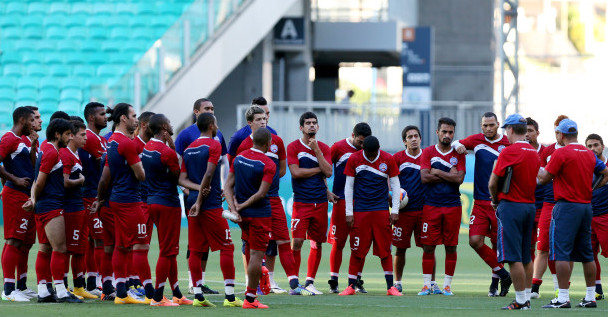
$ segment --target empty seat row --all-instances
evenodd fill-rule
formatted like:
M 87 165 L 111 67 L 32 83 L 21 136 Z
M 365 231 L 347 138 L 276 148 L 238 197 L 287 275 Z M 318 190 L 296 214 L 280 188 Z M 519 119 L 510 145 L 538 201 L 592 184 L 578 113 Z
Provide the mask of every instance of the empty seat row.
M 149 14 L 154 15 L 163 13 L 180 14 L 189 1 L 182 1 L 177 3 L 173 3 L 168 1 L 141 1 L 134 3 L 123 3 L 125 2 L 112 3 L 108 1 L 92 3 L 80 2 L 71 3 L 56 1 L 52 3 L 38 2 L 29 3 L 14 1 L 0 7 L 0 14 L 15 15 L 20 16 L 37 14 L 48 15 L 65 15 L 82 14 L 103 16 L 107 16 L 115 14 L 123 14 L 132 16 Z

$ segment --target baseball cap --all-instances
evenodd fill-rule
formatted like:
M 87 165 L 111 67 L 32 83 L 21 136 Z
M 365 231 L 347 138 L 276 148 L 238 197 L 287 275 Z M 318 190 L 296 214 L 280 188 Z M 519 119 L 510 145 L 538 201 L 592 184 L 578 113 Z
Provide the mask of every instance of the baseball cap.
M 573 134 L 578 132 L 578 130 L 576 122 L 570 119 L 563 119 L 556 128 L 555 130 L 563 134 Z
M 516 113 L 517 114 L 512 114 L 508 116 L 503 125 L 501 128 L 505 128 L 510 125 L 517 125 L 521 124 L 522 125 L 526 125 L 527 123 L 526 119 L 522 116 L 521 115 Z

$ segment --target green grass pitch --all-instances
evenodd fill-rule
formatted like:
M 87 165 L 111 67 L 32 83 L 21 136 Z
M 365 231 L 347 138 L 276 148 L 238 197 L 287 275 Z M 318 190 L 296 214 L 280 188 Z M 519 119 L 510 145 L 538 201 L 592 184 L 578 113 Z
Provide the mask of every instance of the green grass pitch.
M 506 298 L 488 298 L 487 293 L 490 280 L 490 270 L 468 245 L 467 233 L 460 235 L 458 262 L 452 288 L 455 296 L 447 297 L 442 295 L 416 296 L 422 285 L 421 268 L 421 249 L 415 248 L 408 251 L 404 279 L 405 297 L 385 297 L 385 282 L 378 258 L 368 254 L 363 274 L 368 294 L 343 297 L 332 294 L 311 297 L 289 296 L 284 294 L 261 296 L 260 300 L 270 306 L 269 310 L 250 312 L 248 314 L 280 316 L 346 316 L 401 316 L 405 315 L 446 316 L 487 316 L 493 314 L 518 313 L 501 311 L 500 307 L 507 305 L 514 297 L 513 289 Z M 165 317 L 169 314 L 176 316 L 233 316 L 245 314 L 241 308 L 222 308 L 223 295 L 209 295 L 210 300 L 217 304 L 218 308 L 196 308 L 188 306 L 172 307 L 153 307 L 142 305 L 117 305 L 92 299 L 83 304 L 38 304 L 33 301 L 29 303 L 0 302 L 0 316 L 79 316 L 83 317 L 106 316 L 136 316 Z M 531 314 L 538 315 L 563 314 L 565 311 L 545 310 L 539 308 L 552 298 L 552 278 L 545 274 L 545 282 L 541 288 L 541 299 L 533 300 Z M 223 292 L 222 276 L 219 266 L 219 253 L 210 253 L 206 277 L 208 286 Z M 180 243 L 181 251 L 178 260 L 180 285 L 183 292 L 187 293 L 187 263 L 185 257 L 187 238 L 186 229 L 182 227 Z M 234 228 L 231 233 L 236 244 L 235 259 L 237 286 L 237 293 L 244 291 L 244 276 L 240 248 L 240 231 Z M 329 244 L 323 244 L 323 256 L 316 283 L 317 288 L 326 293 L 329 274 Z M 571 299 L 574 306 L 584 295 L 584 283 L 581 266 L 576 264 L 572 278 Z M 600 301 L 596 310 L 572 308 L 566 313 L 580 315 L 604 315 L 608 313 L 608 301 Z M 30 254 L 28 287 L 35 289 L 36 278 L 34 267 L 36 253 L 36 245 Z M 442 248 L 438 248 L 437 259 L 437 282 L 442 286 L 444 252 Z M 341 270 L 340 289 L 345 288 L 349 251 L 346 247 Z M 158 243 L 155 235 L 149 255 L 153 278 L 155 263 L 158 253 Z M 275 280 L 284 288 L 288 287 L 286 277 L 278 259 Z M 306 242 L 302 256 L 303 261 L 300 271 L 303 281 L 306 270 L 306 261 L 309 247 Z M 606 258 L 601 258 L 602 265 L 608 265 Z M 170 296 L 170 290 L 167 286 L 166 293 Z M 238 294 L 239 298 L 244 299 L 242 294 Z

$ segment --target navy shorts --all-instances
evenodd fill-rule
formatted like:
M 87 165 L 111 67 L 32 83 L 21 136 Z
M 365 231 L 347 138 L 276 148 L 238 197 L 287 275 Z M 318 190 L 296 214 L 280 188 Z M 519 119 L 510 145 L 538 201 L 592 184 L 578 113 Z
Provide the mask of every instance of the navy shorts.
M 521 262 L 526 264 L 531 262 L 530 246 L 532 239 L 534 222 L 536 211 L 534 203 L 522 203 L 503 200 L 499 203 L 496 214 L 497 218 L 497 260 L 502 263 L 509 262 Z
M 591 237 L 592 210 L 591 204 L 575 203 L 560 200 L 556 204 L 553 211 L 550 229 L 549 246 L 549 259 L 557 261 L 594 262 L 594 256 L 592 248 Z

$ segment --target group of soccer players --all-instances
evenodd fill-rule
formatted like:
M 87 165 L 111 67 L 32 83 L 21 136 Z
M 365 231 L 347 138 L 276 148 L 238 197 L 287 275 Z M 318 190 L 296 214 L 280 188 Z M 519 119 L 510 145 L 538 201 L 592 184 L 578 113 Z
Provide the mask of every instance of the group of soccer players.
M 329 292 L 345 296 L 366 292 L 361 278 L 366 257 L 373 243 L 373 254 L 379 257 L 385 275 L 387 296 L 402 296 L 406 249 L 411 248 L 411 237 L 422 250 L 423 289 L 417 295 L 453 295 L 451 285 L 457 262 L 457 248 L 462 212 L 459 186 L 464 182 L 467 150 L 475 152 L 474 205 L 469 224 L 469 244 L 490 267 L 492 279 L 488 296 L 506 296 L 512 283 L 517 297 L 506 309 L 530 309 L 530 298 L 538 298 L 544 270 L 550 266 L 557 297 L 544 307 L 570 308 L 568 290 L 573 261 L 583 262 L 588 293 L 578 306 L 596 308 L 596 300 L 603 298 L 597 254 L 608 255 L 608 189 L 603 186 L 608 180 L 603 141 L 598 134 L 589 135 L 584 146 L 576 144 L 578 129 L 575 122 L 562 115 L 555 122 L 556 143 L 548 147 L 537 144 L 538 124 L 517 114 L 509 116 L 502 127 L 507 134 L 500 134 L 497 116 L 489 111 L 481 117 L 481 133 L 454 141 L 456 122 L 449 118 L 438 119 L 437 144 L 421 149 L 422 136 L 418 126 L 405 126 L 401 136 L 406 149 L 392 155 L 380 149 L 380 142 L 367 123 L 356 123 L 350 136 L 329 146 L 316 139 L 320 124 L 314 112 L 303 112 L 298 123 L 303 136 L 287 145 L 268 124 L 270 112 L 265 98 L 257 97 L 245 114 L 248 124 L 232 136 L 228 147 L 218 127 L 212 102 L 205 98 L 194 101 L 193 122 L 173 140 L 173 128 L 165 115 L 145 112 L 138 116 L 132 106 L 123 102 L 110 109 L 95 101 L 85 105 L 84 119 L 58 111 L 51 118 L 44 143 L 37 140 L 42 123 L 36 107 L 18 107 L 13 114 L 13 128 L 0 139 L 0 152 L 5 245 L 1 256 L 4 281 L 2 300 L 81 303 L 83 298 L 109 300 L 117 304 L 148 304 L 152 306 L 178 306 L 215 307 L 204 295 L 217 293 L 204 283 L 209 250 L 219 252 L 226 307 L 269 308 L 257 300 L 258 293 L 287 293 L 273 280 L 277 254 L 288 278 L 291 295 L 322 295 L 314 283 L 322 256 L 322 243 L 331 243 Z M 187 299 L 179 290 L 177 261 L 182 210 L 177 187 L 182 189 L 188 222 L 188 270 L 194 300 Z M 234 249 L 228 219 L 241 226 L 246 280 L 245 301 L 235 296 Z M 290 226 L 279 193 L 280 179 L 289 168 L 294 196 Z M 37 293 L 26 286 L 28 256 L 37 234 L 40 247 L 36 259 Z M 147 253 L 155 226 L 160 248 L 154 285 Z M 443 287 L 435 282 L 435 248 L 445 245 L 445 270 Z M 347 284 L 339 291 L 339 274 L 347 239 L 351 247 Z M 307 238 L 311 242 L 304 285 L 299 280 L 302 245 Z M 172 300 L 163 295 L 167 278 L 172 291 Z M 103 137 L 99 133 L 112 121 L 112 131 Z M 71 260 L 73 290 L 67 287 Z M 333 203 L 333 212 L 328 220 L 328 203 Z M 331 190 L 326 180 L 335 177 Z

